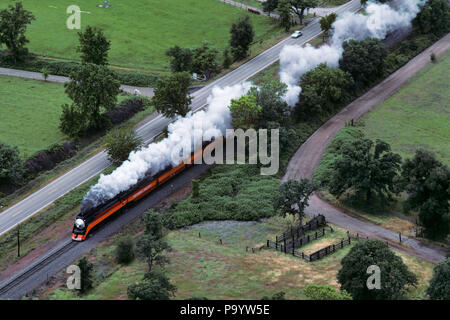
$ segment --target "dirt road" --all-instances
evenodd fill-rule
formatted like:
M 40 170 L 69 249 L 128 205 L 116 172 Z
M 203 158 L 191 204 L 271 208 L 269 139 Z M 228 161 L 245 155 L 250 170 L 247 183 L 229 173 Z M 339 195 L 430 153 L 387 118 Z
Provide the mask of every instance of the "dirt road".
M 314 170 L 318 165 L 327 146 L 339 130 L 345 126 L 345 122 L 359 118 L 390 97 L 407 83 L 414 74 L 430 63 L 430 55 L 433 51 L 438 57 L 450 49 L 450 33 L 417 56 L 378 85 L 343 109 L 323 125 L 299 148 L 290 161 L 282 181 L 305 178 L 312 179 Z M 445 258 L 446 250 L 440 247 L 428 244 L 403 236 L 402 239 L 409 247 L 398 245 L 398 234 L 374 224 L 351 217 L 335 208 L 321 199 L 316 195 L 312 195 L 310 205 L 306 210 L 309 215 L 321 213 L 325 215 L 328 221 L 352 231 L 366 236 L 384 239 L 394 246 L 401 250 L 432 262 L 437 262 Z

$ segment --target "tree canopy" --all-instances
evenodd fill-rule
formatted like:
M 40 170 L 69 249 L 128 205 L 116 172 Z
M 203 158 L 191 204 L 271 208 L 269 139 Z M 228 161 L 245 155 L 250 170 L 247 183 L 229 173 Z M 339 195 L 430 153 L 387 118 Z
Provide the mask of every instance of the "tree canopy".
M 307 9 L 316 7 L 318 3 L 318 0 L 289 0 L 290 4 L 290 7 L 293 13 L 297 15 L 301 24 L 303 23 L 303 19 L 305 10 Z
M 28 50 L 24 45 L 30 41 L 25 36 L 27 25 L 32 23 L 31 22 L 36 19 L 32 13 L 24 9 L 21 2 L 16 2 L 14 6 L 10 5 L 6 8 L 0 11 L 0 44 L 5 44 L 14 59 L 14 64 L 28 54 Z
M 391 194 L 396 191 L 394 183 L 401 165 L 401 157 L 397 154 L 393 153 L 389 144 L 378 139 L 375 145 L 370 139 L 360 138 L 348 143 L 344 144 L 338 153 L 338 157 L 333 164 L 333 173 L 329 185 L 330 192 L 334 195 L 338 197 L 344 193 L 348 189 L 353 188 L 357 193 L 365 196 L 366 201 L 370 201 L 373 193 L 382 199 L 391 199 Z
M 427 289 L 427 293 L 430 297 L 430 299 L 435 300 L 450 300 L 450 257 L 445 260 L 440 262 L 434 267 L 433 276 L 430 282 L 429 288 Z
M 422 150 L 417 150 L 413 158 L 405 160 L 402 166 L 401 178 L 399 183 L 402 190 L 407 191 L 408 197 L 404 204 L 405 211 L 415 210 L 419 210 L 419 219 L 425 228 L 425 232 L 428 237 L 435 238 L 444 237 L 449 231 L 449 223 L 445 216 L 448 214 L 448 202 L 450 199 L 450 171 L 448 167 L 438 161 L 432 153 Z
M 239 18 L 237 22 L 233 23 L 230 31 L 231 35 L 230 42 L 231 49 L 235 60 L 240 60 L 246 57 L 251 44 L 254 38 L 254 33 L 253 26 L 248 15 Z
M 342 268 L 338 272 L 337 278 L 342 290 L 346 290 L 354 300 L 387 300 L 402 299 L 407 285 L 414 285 L 418 282 L 415 274 L 408 270 L 407 266 L 403 263 L 402 259 L 391 250 L 386 242 L 376 239 L 359 240 L 350 250 L 348 254 L 341 261 Z M 377 266 L 380 270 L 380 289 L 368 289 L 367 282 L 371 274 L 367 272 L 370 266 Z
M 257 104 L 257 100 L 255 96 L 251 94 L 247 94 L 238 99 L 232 99 L 231 102 L 230 109 L 232 117 L 232 124 L 235 129 L 241 129 L 246 130 L 254 127 L 257 120 L 262 109 L 262 107 Z
M 91 63 L 99 65 L 108 65 L 108 52 L 110 48 L 110 41 L 107 40 L 105 36 L 101 30 L 95 27 L 88 26 L 84 32 L 78 32 L 80 46 L 77 47 L 77 51 L 81 53 L 81 59 L 83 63 Z
M 141 147 L 143 143 L 141 139 L 132 128 L 117 128 L 119 129 L 114 129 L 108 133 L 104 140 L 105 146 L 106 151 L 108 155 L 108 159 L 115 165 L 120 165 L 124 161 L 128 159 L 130 152 L 136 150 Z
M 292 18 L 291 13 L 290 4 L 289 0 L 280 0 L 278 5 L 279 21 L 280 26 L 285 29 L 286 33 L 291 28 L 292 24 Z
M 339 63 L 340 68 L 350 74 L 355 82 L 356 87 L 361 89 L 372 83 L 383 75 L 385 59 L 387 55 L 386 49 L 379 39 L 373 38 L 369 38 L 361 41 L 353 40 L 345 41 L 343 44 L 343 53 Z
M 274 200 L 274 209 L 279 211 L 281 216 L 285 216 L 288 214 L 298 215 L 300 223 L 305 214 L 305 209 L 308 205 L 309 201 L 309 198 L 316 188 L 309 180 L 304 178 L 299 181 L 297 180 L 289 180 L 285 182 L 280 185 L 279 191 Z
M 189 88 L 192 82 L 190 74 L 186 72 L 180 72 L 178 73 L 174 73 L 167 77 L 159 79 L 156 86 L 152 100 L 156 110 L 165 116 L 171 118 L 177 115 L 185 116 L 190 110 L 190 106 L 192 98 L 189 94 Z
M 308 299 L 313 300 L 352 300 L 351 295 L 344 290 L 338 291 L 334 288 L 329 285 L 324 285 L 308 284 L 303 288 L 303 293 Z
M 118 79 L 118 75 L 113 71 L 102 65 L 98 65 L 90 64 L 83 64 L 74 72 L 70 76 L 71 80 L 64 85 L 66 93 L 73 102 L 71 106 L 66 104 L 62 106 L 63 110 L 61 117 L 60 127 L 62 131 L 70 136 L 83 136 L 91 129 L 100 129 L 108 126 L 108 121 L 104 114 L 104 111 L 110 110 L 116 107 L 117 97 L 120 91 L 120 83 Z
M 336 20 L 337 18 L 337 14 L 333 12 L 325 16 L 321 17 L 319 21 L 321 28 L 321 29 L 323 32 L 323 37 L 324 41 L 326 36 L 327 37 L 329 36 L 329 32 L 331 29 L 333 24 Z
M 449 4 L 447 0 L 429 0 L 423 4 L 421 10 L 413 21 L 413 25 L 422 33 L 432 33 L 437 36 L 441 36 L 446 33 L 450 31 L 450 8 Z
M 13 147 L 0 142 L 0 184 L 5 183 L 11 183 L 16 184 L 20 183 L 24 175 L 24 165 L 19 152 L 17 146 Z
M 128 297 L 133 300 L 169 300 L 174 294 L 177 288 L 171 284 L 167 276 L 160 270 L 153 270 L 146 273 L 143 280 L 134 284 L 129 286 L 127 290 Z
M 266 0 L 266 1 L 262 3 L 263 7 L 263 11 L 268 13 L 270 17 L 270 13 L 277 9 L 278 5 L 278 0 Z

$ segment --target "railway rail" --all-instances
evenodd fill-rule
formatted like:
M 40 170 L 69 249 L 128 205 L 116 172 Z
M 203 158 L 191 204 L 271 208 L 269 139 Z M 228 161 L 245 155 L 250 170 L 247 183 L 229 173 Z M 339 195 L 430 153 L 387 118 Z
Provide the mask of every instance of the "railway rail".
M 62 243 L 52 250 L 48 252 L 41 258 L 26 269 L 22 271 L 5 281 L 0 284 L 0 298 L 7 293 L 12 289 L 16 287 L 28 279 L 32 275 L 41 269 L 45 266 L 49 264 L 60 256 L 68 251 L 76 245 L 78 244 L 71 240 L 67 240 Z

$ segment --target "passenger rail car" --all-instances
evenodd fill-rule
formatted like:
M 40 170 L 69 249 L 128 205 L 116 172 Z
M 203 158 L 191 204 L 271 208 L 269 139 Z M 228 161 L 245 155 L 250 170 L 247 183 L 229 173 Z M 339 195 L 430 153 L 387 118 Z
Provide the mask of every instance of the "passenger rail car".
M 198 157 L 202 157 L 205 149 L 211 142 L 203 143 L 202 149 L 196 152 L 191 154 L 190 163 L 186 164 L 185 161 L 174 167 L 168 168 L 168 169 L 153 176 L 146 176 L 134 186 L 111 199 L 106 203 L 96 207 L 89 209 L 84 212 L 82 211 L 77 215 L 73 229 L 72 236 L 72 240 L 77 241 L 81 241 L 85 240 L 89 233 L 102 222 L 115 213 L 134 202 L 138 201 L 162 184 L 169 180 L 173 177 L 194 164 L 194 162 Z

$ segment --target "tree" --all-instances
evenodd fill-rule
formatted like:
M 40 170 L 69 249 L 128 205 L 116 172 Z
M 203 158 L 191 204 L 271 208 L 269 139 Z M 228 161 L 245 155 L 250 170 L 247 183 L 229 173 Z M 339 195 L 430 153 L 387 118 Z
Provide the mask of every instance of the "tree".
M 171 118 L 177 115 L 185 116 L 190 110 L 190 106 L 192 98 L 189 94 L 189 87 L 191 83 L 191 76 L 186 72 L 182 72 L 180 73 L 175 73 L 165 78 L 160 78 L 157 83 L 152 100 L 156 110 L 165 116 Z
M 77 51 L 81 53 L 81 59 L 83 63 L 91 63 L 99 65 L 108 65 L 108 52 L 110 48 L 110 41 L 107 40 L 103 33 L 100 29 L 94 27 L 88 26 L 84 32 L 78 32 L 80 46 L 77 47 Z
M 289 180 L 281 184 L 278 193 L 275 197 L 274 202 L 274 210 L 280 210 L 280 215 L 284 217 L 288 214 L 297 214 L 301 225 L 302 224 L 302 220 L 305 215 L 305 209 L 308 205 L 309 201 L 309 198 L 316 188 L 309 180 L 304 178 L 299 181 L 297 180 Z
M 399 187 L 407 192 L 408 197 L 404 204 L 405 213 L 411 210 L 419 210 L 419 220 L 425 228 L 426 237 L 436 238 L 443 237 L 449 232 L 448 227 L 449 224 L 445 218 L 448 213 L 448 202 L 450 198 L 450 171 L 448 167 L 438 161 L 432 153 L 422 150 L 417 150 L 413 159 L 406 159 L 402 166 L 401 178 L 399 180 Z
M 322 17 L 321 18 L 319 21 L 323 35 L 323 39 L 325 42 L 325 37 L 329 37 L 329 32 L 331 29 L 333 24 L 336 20 L 337 18 L 337 14 L 334 12 Z
M 70 75 L 71 81 L 65 84 L 65 92 L 73 102 L 71 106 L 65 105 L 62 106 L 63 110 L 61 117 L 60 127 L 63 132 L 72 137 L 81 136 L 85 135 L 91 129 L 100 129 L 106 127 L 109 123 L 103 112 L 115 108 L 117 100 L 117 96 L 120 90 L 120 83 L 118 79 L 118 75 L 113 71 L 109 70 L 106 66 L 91 64 L 82 64 L 77 70 Z
M 162 239 L 163 234 L 162 231 L 162 220 L 159 214 L 151 212 L 146 215 L 146 230 L 144 234 L 139 238 L 136 244 L 136 253 L 137 257 L 141 259 L 146 261 L 148 265 L 149 271 L 151 271 L 154 264 L 161 266 L 168 262 L 167 258 L 161 255 L 163 251 L 167 250 L 168 251 L 171 249 L 167 242 Z
M 226 48 L 223 53 L 223 60 L 222 64 L 225 69 L 228 69 L 231 65 L 233 61 L 232 60 L 232 56 L 231 58 L 229 50 L 230 49 Z
M 279 22 L 281 27 L 285 29 L 286 32 L 288 32 L 292 25 L 291 8 L 289 0 L 280 0 L 279 3 L 278 11 L 279 15 Z
M 219 65 L 217 61 L 218 51 L 217 49 L 213 47 L 207 42 L 203 42 L 202 46 L 193 49 L 192 52 L 193 55 L 192 62 L 191 72 L 195 72 L 195 73 L 204 75 L 206 78 L 210 78 L 215 74 L 219 72 Z
M 290 4 L 290 7 L 293 13 L 297 15 L 299 18 L 300 24 L 303 24 L 303 19 L 305 10 L 317 6 L 317 0 L 289 0 Z
M 120 238 L 116 248 L 116 253 L 115 251 L 116 259 L 117 261 L 122 264 L 127 264 L 134 260 L 134 243 L 132 238 L 128 236 L 123 236 L 125 237 Z
M 142 140 L 136 133 L 132 128 L 120 128 L 118 129 L 114 129 L 108 133 L 108 134 L 105 138 L 105 148 L 107 152 L 109 160 L 116 166 L 120 165 L 123 161 L 127 160 L 130 153 L 132 151 L 139 149 L 143 144 Z
M 277 9 L 278 5 L 278 0 L 265 0 L 267 1 L 263 2 L 263 11 L 268 13 L 269 17 L 270 15 L 270 13 Z
M 20 156 L 17 146 L 12 147 L 1 142 L 0 143 L 0 184 L 7 183 L 11 183 L 16 184 L 20 183 L 24 175 L 24 164 Z
M 305 73 L 301 78 L 302 91 L 300 94 L 296 112 L 297 112 L 307 117 L 320 114 L 328 113 L 336 109 L 336 107 L 348 101 L 352 96 L 353 92 L 352 88 L 354 83 L 350 74 L 338 68 L 329 68 L 326 64 L 322 63 L 315 68 Z
M 344 290 L 340 291 L 341 292 L 337 291 L 332 287 L 328 285 L 324 285 L 308 284 L 303 288 L 303 293 L 308 299 L 313 300 L 351 300 L 352 298 L 350 294 Z
M 32 23 L 31 22 L 36 19 L 32 13 L 24 9 L 21 2 L 16 2 L 15 6 L 9 5 L 7 8 L 0 11 L 0 46 L 3 42 L 10 52 L 14 60 L 14 64 L 28 54 L 28 50 L 24 45 L 30 41 L 25 36 L 27 25 Z
M 357 88 L 361 89 L 372 83 L 383 75 L 387 53 L 386 49 L 379 39 L 373 38 L 369 38 L 361 41 L 353 40 L 345 41 L 343 44 L 343 52 L 342 57 L 339 62 L 339 67 L 344 71 L 350 73 L 354 80 Z
M 44 81 L 47 81 L 47 79 L 49 75 L 49 70 L 45 67 L 44 66 L 41 70 L 42 75 L 44 79 Z
M 252 87 L 248 93 L 256 97 L 256 103 L 262 107 L 257 121 L 260 127 L 267 126 L 267 122 L 276 122 L 282 125 L 288 124 L 290 120 L 291 108 L 283 99 L 283 98 L 287 91 L 287 85 L 280 81 L 279 78 L 264 77 L 262 83 L 257 87 Z
M 244 17 L 239 18 L 237 22 L 232 24 L 230 31 L 231 34 L 230 43 L 235 60 L 240 60 L 246 57 L 250 46 L 253 41 L 254 37 L 254 32 L 252 24 L 248 15 Z
M 284 291 L 280 291 L 270 296 L 272 297 L 264 296 L 260 299 L 262 300 L 286 300 L 285 296 L 285 292 Z
M 245 130 L 253 128 L 258 118 L 261 111 L 262 107 L 257 104 L 256 97 L 253 95 L 247 94 L 238 99 L 232 99 L 231 102 L 230 109 L 232 117 L 232 124 L 235 129 L 239 128 Z
M 409 270 L 400 257 L 391 250 L 386 242 L 376 239 L 368 239 L 366 240 L 361 240 L 355 244 L 341 262 L 342 267 L 339 271 L 337 277 L 338 281 L 341 285 L 341 290 L 345 290 L 356 300 L 385 300 L 402 299 L 407 285 L 414 285 L 418 282 L 416 276 Z M 380 270 L 380 289 L 369 289 L 367 283 L 370 276 L 367 271 L 370 266 L 377 266 Z
M 449 6 L 448 1 L 444 0 L 429 0 L 423 4 L 421 10 L 413 21 L 413 24 L 417 30 L 424 34 L 431 33 L 439 37 L 446 33 L 450 31 L 450 10 Z
M 174 46 L 166 51 L 166 55 L 173 58 L 172 59 L 170 65 L 172 72 L 179 72 L 190 71 L 192 68 L 192 64 L 193 56 L 192 52 L 190 48 L 182 48 L 177 45 Z
M 353 188 L 357 194 L 365 195 L 366 201 L 370 201 L 374 193 L 381 199 L 391 199 L 391 193 L 395 193 L 394 180 L 398 175 L 401 164 L 401 157 L 397 154 L 393 153 L 389 144 L 378 139 L 375 145 L 370 139 L 360 138 L 348 143 L 344 144 L 337 155 L 338 157 L 333 164 L 333 171 L 329 185 L 330 192 L 337 197 L 341 196 L 348 189 Z
M 447 259 L 438 263 L 434 268 L 433 276 L 430 281 L 430 285 L 428 289 L 427 288 L 427 293 L 430 297 L 430 299 L 435 300 L 450 300 L 450 258 Z
M 176 287 L 171 284 L 168 277 L 160 270 L 154 270 L 145 274 L 144 279 L 140 282 L 134 284 L 128 287 L 127 291 L 129 299 L 136 300 L 169 300 L 172 295 L 173 297 L 176 290 Z
M 80 285 L 81 283 L 80 293 L 84 293 L 91 289 L 92 287 L 93 279 L 92 281 L 93 273 L 92 275 L 93 268 L 93 264 L 88 262 L 85 256 L 78 262 L 78 266 L 80 269 Z

